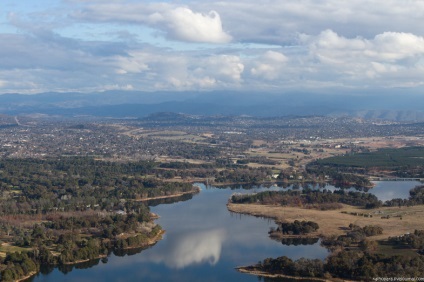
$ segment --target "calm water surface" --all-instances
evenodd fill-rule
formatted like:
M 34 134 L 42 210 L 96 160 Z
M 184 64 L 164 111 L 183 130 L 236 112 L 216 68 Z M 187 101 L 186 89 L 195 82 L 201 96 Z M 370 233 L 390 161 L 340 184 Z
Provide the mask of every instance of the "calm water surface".
M 280 242 L 272 240 L 268 237 L 267 231 L 276 224 L 271 220 L 244 215 L 232 214 L 227 210 L 226 205 L 228 199 L 232 193 L 251 193 L 266 189 L 260 187 L 248 190 L 240 189 L 233 190 L 229 189 L 206 188 L 202 185 L 202 191 L 189 200 L 170 204 L 162 204 L 151 207 L 151 211 L 158 214 L 162 217 L 156 221 L 166 230 L 165 238 L 154 246 L 131 256 L 110 254 L 107 263 L 99 262 L 90 268 L 80 269 L 74 268 L 65 274 L 57 268 L 47 274 L 40 274 L 31 280 L 36 282 L 55 281 L 258 281 L 257 277 L 239 273 L 233 269 L 237 266 L 253 264 L 268 257 L 287 256 L 295 260 L 302 257 L 324 259 L 328 254 L 327 250 L 320 246 L 318 242 L 312 245 L 284 245 Z M 409 189 L 415 187 L 420 182 L 376 182 L 376 186 L 370 192 L 377 195 L 378 199 L 385 200 L 395 198 L 407 198 Z M 283 188 L 272 186 L 271 190 L 278 190 Z M 325 189 L 335 189 L 331 185 Z
M 422 183 L 418 181 L 375 181 L 376 186 L 368 192 L 372 193 L 377 196 L 379 200 L 385 201 L 397 198 L 405 199 L 409 199 L 409 190 L 417 186 L 422 185 Z

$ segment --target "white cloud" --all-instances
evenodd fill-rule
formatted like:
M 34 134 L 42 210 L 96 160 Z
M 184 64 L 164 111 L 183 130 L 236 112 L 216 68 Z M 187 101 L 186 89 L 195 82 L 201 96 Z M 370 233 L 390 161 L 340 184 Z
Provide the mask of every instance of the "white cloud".
M 424 71 L 424 31 L 419 24 L 424 13 L 424 2 L 420 0 L 408 0 L 408 5 L 398 0 L 317 1 L 313 0 L 261 1 L 196 1 L 160 2 L 117 0 L 111 1 L 89 0 L 67 0 L 56 6 L 33 12 L 26 10 L 5 10 L 5 15 L 9 14 L 7 32 L 0 32 L 0 58 L 0 92 L 75 91 L 91 91 L 108 89 L 163 90 L 211 90 L 215 89 L 282 90 L 310 87 L 320 88 L 333 87 L 364 88 L 369 87 L 414 87 L 423 83 Z M 121 31 L 131 35 L 131 40 L 126 40 L 115 35 Z
M 255 64 L 255 65 L 251 70 L 252 75 L 255 76 L 262 77 L 267 80 L 274 80 L 280 77 L 282 71 L 284 66 L 288 59 L 284 54 L 274 51 L 270 50 L 263 54 Z
M 206 13 L 196 12 L 189 8 L 184 6 L 179 6 L 163 3 L 138 4 L 130 3 L 111 3 L 106 4 L 98 4 L 89 6 L 82 10 L 73 13 L 73 17 L 90 21 L 116 21 L 147 25 L 158 29 L 171 39 L 190 42 L 211 43 L 226 43 L 230 42 L 232 38 L 228 33 L 223 30 L 223 26 L 220 15 L 214 10 L 210 10 Z
M 145 54 L 137 52 L 135 52 L 128 54 L 130 55 L 125 57 L 121 56 L 117 56 L 114 63 L 117 65 L 116 73 L 119 74 L 136 73 L 140 73 L 149 70 L 149 66 L 145 63 Z
M 220 55 L 216 56 L 212 55 L 204 58 L 198 58 L 180 57 L 179 61 L 174 61 L 173 67 L 168 69 L 168 70 L 164 76 L 169 83 L 179 89 L 210 89 L 213 87 L 221 88 L 226 87 L 235 87 L 242 83 L 242 75 L 244 70 L 244 66 L 241 60 L 238 56 L 230 55 Z M 164 60 L 172 60 L 171 58 Z
M 120 75 L 121 79 L 129 83 L 133 80 L 138 80 L 138 86 L 142 81 L 145 86 L 149 85 L 159 89 L 175 89 L 179 90 L 202 89 L 212 89 L 215 87 L 231 87 L 239 85 L 242 81 L 242 75 L 244 70 L 244 66 L 240 57 L 232 55 L 209 55 L 205 53 L 198 57 L 192 57 L 187 53 L 181 53 L 165 51 L 162 49 L 142 49 L 129 51 L 127 56 L 115 56 L 107 60 L 107 66 L 114 69 L 116 73 Z
M 223 82 L 234 82 L 239 83 L 242 79 L 241 77 L 244 70 L 244 65 L 241 60 L 240 57 L 232 55 L 219 55 L 217 56 L 213 56 L 205 60 L 205 71 L 214 76 Z
M 157 29 L 158 33 L 171 39 L 192 42 L 220 43 L 237 42 L 271 43 L 276 44 L 298 44 L 298 33 L 315 36 L 328 29 L 332 30 L 343 37 L 352 38 L 359 36 L 370 39 L 379 34 L 390 31 L 424 35 L 424 31 L 420 27 L 419 23 L 424 12 L 424 2 L 420 0 L 410 0 L 406 6 L 402 1 L 394 0 L 367 0 L 347 1 L 329 0 L 323 1 L 307 0 L 303 1 L 291 0 L 284 1 L 270 0 L 259 2 L 251 0 L 239 1 L 180 1 L 178 5 L 168 2 L 135 2 L 123 0 L 105 3 L 94 2 L 85 4 L 81 10 L 71 12 L 75 19 L 98 23 L 109 22 L 130 23 L 149 27 Z
M 161 16 L 156 13 L 151 16 L 157 22 L 165 21 L 168 28 L 168 34 L 173 38 L 180 40 L 193 42 L 216 43 L 227 43 L 231 41 L 231 37 L 227 33 L 223 31 L 221 19 L 219 15 L 216 11 L 211 11 L 207 14 L 196 13 L 187 8 L 179 7 L 168 12 L 165 17 Z
M 107 84 L 102 86 L 101 87 L 101 91 L 114 90 L 123 90 L 125 91 L 134 90 L 134 87 L 130 84 L 123 85 L 113 84 Z
M 367 51 L 367 55 L 381 59 L 381 60 L 393 62 L 407 58 L 418 56 L 422 56 L 424 53 L 424 37 L 417 36 L 413 34 L 409 33 L 386 32 L 377 35 L 372 42 L 372 50 Z
M 193 9 L 215 9 L 225 20 L 226 26 L 230 27 L 230 31 L 235 41 L 241 41 L 289 44 L 295 43 L 295 34 L 302 33 L 316 35 L 327 29 L 333 30 L 342 36 L 353 37 L 360 35 L 366 38 L 372 38 L 377 34 L 381 34 L 387 31 L 402 32 L 424 35 L 424 31 L 419 24 L 424 13 L 424 2 L 420 0 L 411 0 L 406 3 L 398 0 L 362 0 L 350 1 L 328 0 L 324 1 L 308 0 L 301 1 L 293 0 L 280 1 L 276 0 L 259 1 L 247 0 L 243 1 L 203 1 L 191 4 Z
M 376 35 L 373 39 L 367 39 L 359 37 L 353 38 L 347 38 L 340 36 L 331 30 L 327 30 L 315 37 L 309 37 L 307 40 L 311 51 L 323 61 L 343 64 L 348 61 L 369 62 L 372 60 L 395 63 L 411 57 L 422 57 L 424 54 L 424 37 L 419 36 L 409 33 L 386 32 L 381 34 Z
M 421 63 L 424 59 L 424 38 L 410 33 L 387 32 L 377 35 L 371 39 L 367 39 L 360 37 L 352 38 L 348 38 L 341 36 L 330 30 L 322 31 L 318 36 L 308 37 L 303 37 L 304 42 L 309 48 L 311 59 L 320 62 L 314 66 L 320 68 L 327 75 L 332 73 L 332 77 L 341 77 L 345 82 L 350 81 L 352 86 L 367 83 L 384 86 L 400 86 L 415 85 L 418 83 L 416 73 L 423 74 L 423 69 Z

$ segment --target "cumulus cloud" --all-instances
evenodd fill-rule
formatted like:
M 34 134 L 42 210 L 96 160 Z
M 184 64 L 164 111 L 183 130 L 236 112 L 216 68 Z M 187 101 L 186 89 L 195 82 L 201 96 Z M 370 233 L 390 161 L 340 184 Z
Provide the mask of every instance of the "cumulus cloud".
M 414 0 L 408 1 L 408 5 L 401 1 L 393 0 L 384 1 L 378 0 L 368 0 L 346 1 L 330 0 L 322 1 L 308 0 L 302 1 L 292 0 L 280 1 L 276 0 L 260 1 L 248 0 L 244 1 L 220 1 L 218 5 L 213 1 L 203 1 L 191 4 L 194 9 L 203 9 L 214 8 L 225 20 L 227 26 L 231 27 L 231 33 L 235 41 L 243 41 L 282 44 L 291 44 L 296 43 L 296 34 L 301 33 L 316 35 L 327 29 L 331 29 L 343 36 L 350 37 L 361 35 L 366 38 L 371 38 L 378 34 L 388 31 L 413 33 L 419 35 L 424 35 L 424 32 L 417 23 L 421 21 L 424 10 L 424 2 L 420 0 Z
M 382 60 L 386 61 L 393 62 L 407 58 L 418 56 L 422 56 L 424 53 L 424 37 L 414 35 L 414 34 L 409 33 L 389 32 L 385 32 L 377 35 L 371 42 L 372 46 L 372 50 L 368 50 L 367 54 L 371 57 L 376 57 Z
M 325 30 L 317 36 L 307 37 L 303 37 L 304 42 L 309 48 L 310 56 L 321 64 L 321 69 L 328 68 L 326 72 L 330 71 L 337 75 L 341 76 L 346 80 L 356 80 L 358 84 L 360 81 L 372 83 L 370 79 L 381 78 L 375 82 L 386 85 L 399 86 L 411 85 L 411 80 L 419 83 L 416 79 L 416 73 L 422 74 L 423 70 L 422 63 L 424 59 L 424 37 L 418 36 L 410 33 L 386 32 L 377 35 L 371 39 L 366 39 L 362 37 L 348 38 L 339 35 L 331 30 Z
M 313 88 L 340 87 L 358 88 L 371 87 L 413 87 L 423 84 L 424 68 L 424 31 L 416 24 L 424 12 L 424 2 L 416 0 L 408 1 L 408 6 L 396 0 L 318 1 L 310 0 L 264 1 L 198 1 L 158 2 L 117 0 L 111 1 L 87 0 L 66 0 L 57 7 L 35 12 L 6 10 L 9 33 L 0 33 L 0 58 L 0 92 L 89 91 L 112 89 L 159 90 L 211 90 L 215 89 L 282 90 L 309 87 Z M 120 32 L 132 35 L 132 41 L 114 36 Z
M 166 13 L 164 17 L 154 20 L 158 22 L 165 21 L 168 28 L 168 34 L 174 39 L 195 42 L 218 43 L 226 43 L 231 41 L 231 36 L 223 31 L 221 19 L 219 15 L 216 11 L 210 11 L 208 14 L 196 13 L 188 8 L 179 7 Z
M 251 70 L 252 75 L 262 77 L 267 80 L 274 80 L 280 77 L 281 72 L 284 66 L 288 59 L 284 54 L 274 51 L 270 50 L 263 54 L 255 65 Z
M 240 57 L 232 55 L 219 55 L 217 56 L 213 56 L 205 60 L 205 68 L 204 72 L 208 72 L 211 75 L 213 75 L 223 82 L 240 82 L 242 78 L 241 77 L 244 70 L 244 65 L 241 60 Z
M 121 80 L 128 80 L 128 84 L 132 80 L 142 81 L 148 85 L 154 85 L 154 89 L 175 89 L 179 90 L 202 89 L 210 89 L 228 87 L 235 87 L 241 84 L 244 67 L 242 60 L 239 56 L 231 55 L 211 55 L 204 53 L 198 57 L 191 57 L 190 54 L 165 51 L 162 49 L 141 49 L 128 51 L 128 56 L 116 56 L 107 60 L 108 67 L 113 68 L 115 73 L 121 76 Z
M 128 3 L 124 5 L 122 4 L 97 4 L 73 13 L 74 17 L 90 21 L 121 21 L 147 25 L 154 28 L 158 28 L 162 32 L 169 38 L 176 40 L 191 42 L 210 43 L 226 43 L 230 42 L 232 38 L 228 33 L 224 31 L 220 15 L 214 10 L 210 10 L 206 13 L 196 12 L 189 8 L 184 6 L 177 6 L 163 3 L 147 4 L 140 4 Z
M 116 71 L 117 74 L 138 73 L 149 70 L 149 67 L 145 62 L 144 54 L 139 54 L 139 52 L 135 52 L 126 56 L 119 56 L 115 58 L 115 63 L 117 68 Z
M 368 59 L 377 60 L 384 62 L 395 62 L 412 57 L 420 57 L 424 55 L 424 37 L 419 36 L 409 33 L 386 32 L 377 35 L 372 39 L 366 39 L 361 37 L 351 38 L 347 38 L 340 36 L 331 30 L 325 30 L 320 35 L 311 38 L 308 43 L 313 52 L 322 58 L 327 58 L 331 61 L 344 63 L 348 60 Z

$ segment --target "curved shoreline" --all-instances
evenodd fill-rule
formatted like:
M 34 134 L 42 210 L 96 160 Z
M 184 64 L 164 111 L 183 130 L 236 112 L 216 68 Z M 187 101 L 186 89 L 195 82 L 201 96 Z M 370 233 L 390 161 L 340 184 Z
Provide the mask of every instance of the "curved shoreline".
M 127 247 L 121 250 L 128 250 L 140 248 L 150 247 L 154 245 L 162 239 L 163 234 L 167 233 L 166 232 L 165 230 L 160 230 L 157 235 L 156 234 L 153 238 L 149 238 L 147 242 L 144 244 L 136 246 L 128 247 Z M 63 265 L 74 265 L 82 263 L 87 262 L 98 259 L 100 259 L 108 257 L 108 255 L 104 254 L 102 254 L 97 257 L 92 259 L 90 259 L 80 260 L 71 262 L 63 263 Z
M 24 277 L 20 278 L 14 281 L 19 282 L 24 281 L 38 274 L 39 272 L 32 271 L 32 272 L 27 275 Z
M 123 250 L 129 250 L 133 249 L 150 247 L 154 245 L 161 240 L 162 240 L 163 236 L 166 232 L 165 230 L 160 230 L 153 238 L 149 238 L 147 243 L 137 246 L 124 248 Z M 76 261 L 63 263 L 63 265 L 70 266 L 74 266 L 83 263 L 93 261 L 99 259 L 106 258 L 109 256 L 105 254 L 102 254 L 98 256 L 98 257 L 90 259 L 78 260 Z M 22 277 L 16 280 L 18 282 L 25 281 L 36 275 L 37 275 L 41 272 L 39 271 L 35 272 L 35 270 L 24 277 Z M 59 264 L 57 264 L 52 266 L 56 267 L 55 268 L 59 266 Z
M 161 196 L 151 197 L 139 199 L 134 200 L 134 201 L 141 202 L 152 200 L 165 199 L 178 197 L 189 194 L 195 194 L 200 192 L 201 190 L 202 189 L 198 186 L 193 186 L 193 190 L 184 192 L 180 192 L 176 194 Z
M 156 236 L 152 238 L 150 238 L 146 244 L 144 244 L 137 246 L 133 246 L 124 248 L 121 250 L 129 250 L 141 248 L 150 247 L 154 245 L 160 241 L 161 239 L 162 241 L 162 236 L 167 232 L 164 230 L 160 230 Z
M 92 259 L 79 260 L 72 262 L 61 263 L 64 265 L 71 266 L 91 261 L 104 258 L 108 256 L 109 255 L 102 254 L 97 257 Z
M 235 269 L 240 272 L 246 274 L 253 275 L 261 277 L 276 278 L 285 278 L 302 281 L 303 280 L 309 280 L 327 282 L 333 281 L 335 280 L 324 279 L 326 278 L 306 277 L 300 277 L 292 276 L 281 274 L 273 274 L 265 272 L 255 269 L 248 269 L 250 268 L 254 268 L 251 266 L 244 266 L 240 267 L 236 267 Z

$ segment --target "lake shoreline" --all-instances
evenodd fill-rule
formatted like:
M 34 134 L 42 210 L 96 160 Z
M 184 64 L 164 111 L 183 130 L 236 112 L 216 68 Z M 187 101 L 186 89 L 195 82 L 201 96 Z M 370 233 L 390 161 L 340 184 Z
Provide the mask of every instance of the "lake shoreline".
M 201 189 L 199 186 L 193 186 L 193 189 L 189 191 L 176 193 L 176 194 L 161 196 L 151 197 L 139 199 L 137 199 L 134 201 L 141 202 L 153 200 L 164 199 L 174 198 L 189 194 L 195 194 L 200 193 Z
M 327 282 L 335 281 L 336 279 L 332 280 L 323 278 L 309 277 L 300 277 L 292 276 L 281 274 L 273 274 L 259 270 L 252 266 L 242 266 L 240 267 L 236 267 L 235 269 L 241 273 L 258 276 L 258 277 L 277 278 L 285 278 L 302 281 L 303 280 L 309 280 Z M 345 281 L 347 280 L 342 280 Z
M 143 248 L 151 247 L 153 246 L 161 240 L 164 238 L 162 236 L 167 232 L 164 230 L 160 230 L 156 236 L 152 238 L 149 239 L 147 243 L 141 245 L 128 247 L 123 248 L 122 250 L 129 250 Z
M 33 272 L 31 272 L 27 275 L 24 277 L 17 279 L 16 282 L 19 282 L 24 281 L 38 274 L 40 272 L 31 271 Z
M 145 248 L 154 246 L 158 242 L 163 239 L 163 235 L 167 232 L 164 230 L 160 230 L 153 238 L 149 238 L 147 242 L 144 244 L 137 246 L 124 248 L 123 250 L 130 250 L 140 248 Z M 98 256 L 98 257 L 90 259 L 79 260 L 70 262 L 62 263 L 62 265 L 71 266 L 75 266 L 79 264 L 97 260 L 100 259 L 106 258 L 109 256 L 106 254 L 102 254 Z M 25 281 L 30 278 L 39 274 L 41 272 L 39 271 L 36 272 L 34 271 L 23 277 L 16 280 L 18 282 Z M 55 267 L 56 267 L 60 264 L 56 264 Z

